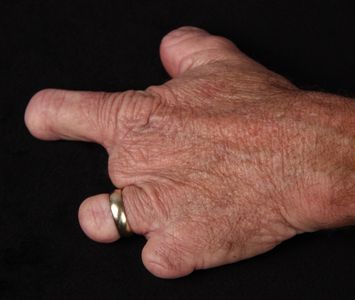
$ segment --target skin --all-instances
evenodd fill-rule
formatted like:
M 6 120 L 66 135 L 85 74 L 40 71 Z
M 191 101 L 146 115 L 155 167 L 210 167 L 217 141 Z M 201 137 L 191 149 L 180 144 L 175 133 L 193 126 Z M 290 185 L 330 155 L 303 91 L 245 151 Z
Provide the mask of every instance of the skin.
M 123 189 L 123 197 L 128 221 L 133 231 L 148 238 L 142 253 L 142 260 L 147 269 L 160 278 L 174 278 L 186 275 L 197 269 L 203 269 L 239 261 L 268 251 L 283 241 L 303 232 L 355 224 L 355 105 L 351 100 L 334 95 L 302 91 L 283 77 L 272 72 L 246 56 L 230 41 L 221 37 L 213 36 L 198 28 L 182 27 L 168 34 L 162 41 L 160 51 L 162 62 L 172 79 L 160 86 L 152 86 L 143 91 L 127 91 L 120 93 L 79 92 L 59 90 L 42 90 L 32 98 L 26 110 L 25 121 L 28 128 L 35 137 L 45 140 L 79 140 L 99 143 L 105 147 L 109 155 L 109 174 L 114 186 Z M 108 193 L 87 198 L 79 209 L 79 221 L 84 232 L 92 239 L 101 242 L 113 242 L 119 238 L 108 204 Z

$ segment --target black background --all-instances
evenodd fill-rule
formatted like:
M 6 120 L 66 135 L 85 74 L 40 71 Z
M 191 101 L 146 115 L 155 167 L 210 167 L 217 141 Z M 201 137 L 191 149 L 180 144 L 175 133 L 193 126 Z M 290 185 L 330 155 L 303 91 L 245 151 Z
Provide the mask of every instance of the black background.
M 23 115 L 27 102 L 36 91 L 46 87 L 112 91 L 130 89 L 142 89 L 152 84 L 160 84 L 169 78 L 160 64 L 158 50 L 160 41 L 164 34 L 181 25 L 193 25 L 230 38 L 244 51 L 263 64 L 285 76 L 302 88 L 322 90 L 351 96 L 355 96 L 355 10 L 350 1 L 258 1 L 254 0 L 218 1 L 49 1 L 10 1 L 0 0 L 0 159 L 0 299 L 141 299 L 151 297 L 167 299 L 213 298 L 258 299 L 340 299 L 355 298 L 355 229 L 351 228 L 300 235 L 284 243 L 269 253 L 235 264 L 205 271 L 198 271 L 187 277 L 175 280 L 161 280 L 150 275 L 141 264 L 140 252 L 145 240 L 137 236 L 106 246 L 89 240 L 81 231 L 77 219 L 77 209 L 86 196 L 113 190 L 107 174 L 107 157 L 105 151 L 97 145 L 71 142 L 41 142 L 31 137 L 24 126 Z

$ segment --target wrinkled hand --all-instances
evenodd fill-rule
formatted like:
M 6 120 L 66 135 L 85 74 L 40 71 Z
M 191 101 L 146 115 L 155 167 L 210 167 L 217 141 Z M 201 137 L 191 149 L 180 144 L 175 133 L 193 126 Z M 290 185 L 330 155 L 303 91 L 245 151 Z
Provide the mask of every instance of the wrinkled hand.
M 196 28 L 184 27 L 169 33 L 162 41 L 160 52 L 163 64 L 173 79 L 160 86 L 152 86 L 143 91 L 129 91 L 118 93 L 79 92 L 55 90 L 44 90 L 35 95 L 28 106 L 25 117 L 26 124 L 33 135 L 44 140 L 64 139 L 89 141 L 102 144 L 109 152 L 109 175 L 115 187 L 122 188 L 127 217 L 133 232 L 146 236 L 147 242 L 142 253 L 143 264 L 155 275 L 168 278 L 182 276 L 196 270 L 234 262 L 265 252 L 299 232 L 316 229 L 315 216 L 319 214 L 318 203 L 320 199 L 328 199 L 328 183 L 327 170 L 331 168 L 332 159 L 323 146 L 330 139 L 317 124 L 321 123 L 315 116 L 323 115 L 317 102 L 282 77 L 272 72 L 246 56 L 230 41 Z M 108 194 L 87 198 L 80 207 L 79 216 L 81 226 L 89 237 L 99 242 L 111 242 L 119 239 L 108 204 Z

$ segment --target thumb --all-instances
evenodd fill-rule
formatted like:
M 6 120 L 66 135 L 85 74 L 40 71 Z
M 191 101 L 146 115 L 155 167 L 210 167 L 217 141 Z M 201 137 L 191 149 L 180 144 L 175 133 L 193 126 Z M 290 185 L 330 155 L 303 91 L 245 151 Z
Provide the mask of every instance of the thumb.
M 224 60 L 232 60 L 239 63 L 256 63 L 244 54 L 229 40 L 223 37 L 212 35 L 201 29 L 194 27 L 181 27 L 167 34 L 162 40 L 160 48 L 160 54 L 163 65 L 169 74 L 173 77 L 175 77 L 193 68 L 213 62 Z

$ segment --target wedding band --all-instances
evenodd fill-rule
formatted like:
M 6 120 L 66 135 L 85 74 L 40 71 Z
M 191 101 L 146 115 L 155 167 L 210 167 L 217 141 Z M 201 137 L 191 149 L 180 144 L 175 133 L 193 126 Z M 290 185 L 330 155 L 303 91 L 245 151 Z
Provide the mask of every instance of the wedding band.
M 128 223 L 128 221 L 125 212 L 123 200 L 122 196 L 122 192 L 121 190 L 117 190 L 111 194 L 109 198 L 111 212 L 118 231 L 120 237 L 126 237 L 131 235 L 132 233 L 131 229 Z

